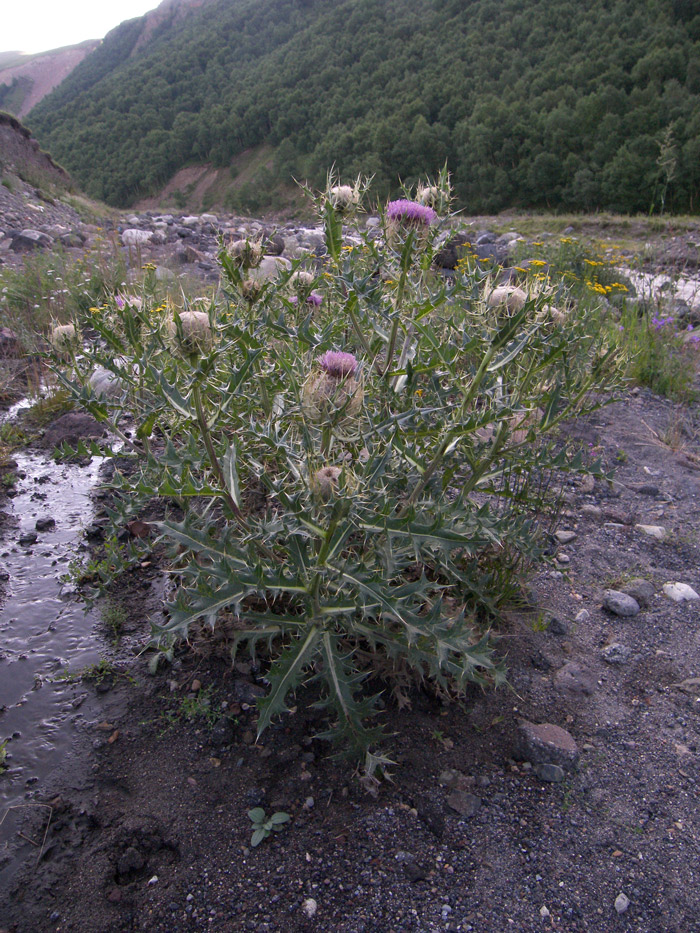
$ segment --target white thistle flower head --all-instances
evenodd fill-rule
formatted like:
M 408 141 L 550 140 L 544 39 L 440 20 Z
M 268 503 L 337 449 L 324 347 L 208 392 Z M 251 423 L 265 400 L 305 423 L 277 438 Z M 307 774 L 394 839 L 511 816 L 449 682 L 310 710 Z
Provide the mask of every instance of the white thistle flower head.
M 78 346 L 80 338 L 80 332 L 72 322 L 64 325 L 55 325 L 52 329 L 49 336 L 50 343 L 57 352 L 62 353 L 68 351 L 72 348 Z
M 354 186 L 346 185 L 335 185 L 330 188 L 329 198 L 331 205 L 335 211 L 341 214 L 350 213 L 360 205 L 360 189 L 357 182 Z
M 452 197 L 452 190 L 449 180 L 449 176 L 446 172 L 441 174 L 437 184 L 427 184 L 419 183 L 416 190 L 416 200 L 421 204 L 425 206 L 430 207 L 442 214 L 449 210 L 450 204 Z
M 486 299 L 487 306 L 492 308 L 505 307 L 509 312 L 516 313 L 522 309 L 527 300 L 527 293 L 521 288 L 517 286 L 507 285 L 495 287 L 488 295 Z
M 419 183 L 417 190 L 416 199 L 420 204 L 430 207 L 434 209 L 439 208 L 441 201 L 441 189 L 437 186 L 424 186 Z
M 213 336 L 209 316 L 205 311 L 183 311 L 168 322 L 168 331 L 174 346 L 188 354 L 204 352 L 212 346 Z
M 315 277 L 311 272 L 304 270 L 296 270 L 290 278 L 289 283 L 295 293 L 301 297 L 305 297 L 311 292 Z
M 257 268 L 260 264 L 264 255 L 264 249 L 262 243 L 262 239 L 252 240 L 248 238 L 232 242 L 227 250 L 229 255 L 240 268 L 245 269 Z

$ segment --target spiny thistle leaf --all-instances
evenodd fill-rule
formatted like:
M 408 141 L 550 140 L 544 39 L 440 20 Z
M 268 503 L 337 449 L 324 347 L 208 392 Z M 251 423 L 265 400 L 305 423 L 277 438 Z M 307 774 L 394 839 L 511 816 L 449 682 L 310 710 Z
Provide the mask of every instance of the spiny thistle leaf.
M 270 691 L 266 697 L 259 699 L 257 703 L 260 713 L 257 732 L 258 738 L 271 722 L 272 717 L 287 711 L 286 699 L 289 694 L 295 691 L 302 681 L 305 673 L 312 664 L 316 654 L 321 636 L 321 629 L 312 625 L 307 632 L 292 641 L 290 645 L 280 654 L 271 667 L 266 677 L 270 685 Z

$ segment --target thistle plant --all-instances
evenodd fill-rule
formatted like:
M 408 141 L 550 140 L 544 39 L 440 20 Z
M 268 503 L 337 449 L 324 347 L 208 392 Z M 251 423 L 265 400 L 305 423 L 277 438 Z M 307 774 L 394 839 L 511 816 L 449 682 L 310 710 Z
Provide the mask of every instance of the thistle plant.
M 476 268 L 446 278 L 432 267 L 442 230 L 455 221 L 407 193 L 406 204 L 382 211 L 384 238 L 371 238 L 358 226 L 349 245 L 345 220 L 358 217 L 364 182 L 348 186 L 359 195 L 351 214 L 338 210 L 335 180 L 314 201 L 325 228 L 327 252 L 324 274 L 316 278 L 320 303 L 292 302 L 289 282 L 302 263 L 268 281 L 252 298 L 244 292 L 247 272 L 221 244 L 222 295 L 206 312 L 212 338 L 187 345 L 188 352 L 173 352 L 169 311 L 130 302 L 90 321 L 99 336 L 62 376 L 76 400 L 126 439 L 134 465 L 128 478 L 116 470 L 112 483 L 114 524 L 130 521 L 150 498 L 160 497 L 169 512 L 158 526 L 162 541 L 170 543 L 174 589 L 165 620 L 154 625 L 153 644 L 168 653 L 195 627 L 233 619 L 232 654 L 247 650 L 260 658 L 269 692 L 259 702 L 258 734 L 287 709 L 291 697 L 307 686 L 327 716 L 326 737 L 336 738 L 371 774 L 388 763 L 378 701 L 379 677 L 396 691 L 409 675 L 453 696 L 470 683 L 498 686 L 506 676 L 494 653 L 493 625 L 518 586 L 519 573 L 544 555 L 541 529 L 552 471 L 583 469 L 583 459 L 564 448 L 556 429 L 566 417 L 593 410 L 616 379 L 616 353 L 598 316 L 570 307 L 565 322 L 543 312 L 544 295 L 490 307 L 491 277 Z M 89 384 L 97 365 L 106 368 L 125 385 L 120 398 L 98 397 Z M 135 440 L 123 430 L 127 417 L 135 427 Z

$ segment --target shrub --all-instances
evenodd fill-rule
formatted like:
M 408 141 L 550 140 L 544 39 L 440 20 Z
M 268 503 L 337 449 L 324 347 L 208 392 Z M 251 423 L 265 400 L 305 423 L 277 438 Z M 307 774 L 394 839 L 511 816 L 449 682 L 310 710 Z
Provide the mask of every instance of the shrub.
M 154 627 L 153 641 L 166 653 L 197 624 L 233 626 L 233 651 L 262 652 L 269 692 L 259 703 L 259 733 L 287 708 L 288 699 L 302 684 L 315 683 L 330 724 L 326 735 L 339 737 L 370 773 L 386 764 L 372 678 L 382 676 L 398 691 L 409 674 L 450 694 L 470 683 L 498 685 L 505 676 L 495 657 L 489 625 L 518 586 L 518 572 L 543 556 L 540 516 L 552 471 L 582 466 L 555 436 L 563 419 L 596 407 L 615 378 L 616 358 L 599 319 L 572 306 L 564 319 L 553 315 L 543 296 L 530 297 L 518 310 L 485 302 L 493 282 L 477 268 L 446 278 L 431 266 L 448 218 L 407 200 L 382 213 L 383 236 L 372 238 L 357 220 L 366 185 L 357 182 L 358 203 L 339 202 L 332 179 L 314 204 L 324 223 L 327 257 L 315 271 L 314 300 L 300 298 L 291 279 L 303 261 L 250 289 L 246 264 L 220 247 L 224 297 L 196 307 L 208 315 L 211 341 L 171 353 L 173 309 L 150 302 L 114 302 L 89 320 L 99 337 L 61 375 L 76 401 L 119 434 L 135 464 L 128 478 L 117 471 L 112 482 L 115 522 L 129 521 L 153 495 L 178 505 L 158 526 L 163 540 L 172 544 L 172 571 L 177 584 L 166 621 Z M 98 366 L 115 374 L 123 391 L 115 398 L 96 397 L 89 379 Z M 136 435 L 127 436 L 119 423 L 123 416 L 133 420 Z M 444 203 L 449 195 L 445 175 L 438 180 Z M 356 238 L 347 239 L 348 223 L 357 225 Z M 184 301 L 180 319 L 193 308 Z

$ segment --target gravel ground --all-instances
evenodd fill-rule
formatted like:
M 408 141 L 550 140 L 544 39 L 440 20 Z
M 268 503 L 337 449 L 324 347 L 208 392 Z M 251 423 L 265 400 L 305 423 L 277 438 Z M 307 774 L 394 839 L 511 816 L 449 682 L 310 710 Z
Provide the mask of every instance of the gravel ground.
M 347 763 L 330 760 L 314 734 L 318 726 L 307 695 L 299 694 L 297 711 L 254 745 L 254 699 L 261 691 L 254 669 L 221 661 L 213 641 L 202 639 L 160 676 L 150 678 L 142 661 L 129 661 L 134 684 L 119 678 L 100 696 L 101 712 L 76 724 L 76 752 L 33 798 L 52 807 L 42 854 L 5 839 L 6 858 L 28 860 L 5 895 L 0 930 L 15 933 L 119 933 L 129 931 L 338 931 L 344 933 L 400 933 L 404 931 L 625 931 L 681 933 L 700 929 L 698 783 L 700 779 L 700 600 L 676 602 L 663 593 L 664 584 L 681 582 L 699 591 L 700 466 L 697 415 L 640 391 L 572 426 L 572 433 L 618 468 L 613 487 L 585 477 L 566 483 L 556 562 L 530 581 L 531 610 L 512 613 L 501 627 L 501 645 L 510 673 L 510 688 L 488 694 L 472 691 L 459 703 L 445 704 L 426 693 L 413 692 L 411 709 L 386 709 L 395 730 L 395 779 L 369 794 Z M 154 604 L 147 577 L 130 581 L 132 612 L 124 643 L 139 635 Z M 253 849 L 248 809 L 290 813 L 290 823 Z M 539 743 L 521 721 L 560 727 Z M 48 822 L 43 814 L 29 821 L 24 834 L 40 840 Z M 637 595 L 634 606 L 607 591 Z

